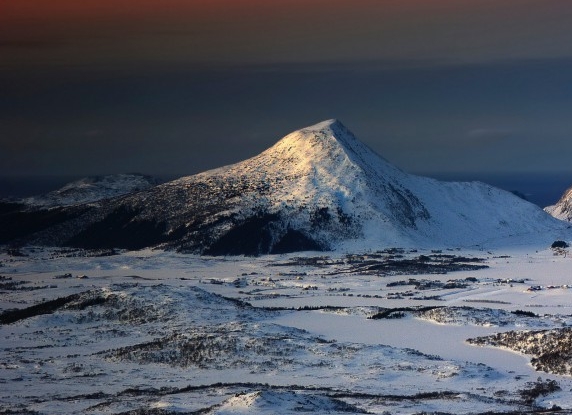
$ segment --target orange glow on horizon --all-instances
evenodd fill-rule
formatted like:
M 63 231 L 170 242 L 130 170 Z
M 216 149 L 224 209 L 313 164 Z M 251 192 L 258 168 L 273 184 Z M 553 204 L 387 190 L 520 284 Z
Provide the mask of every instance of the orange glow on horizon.
M 529 56 L 568 56 L 567 43 L 554 44 L 550 42 L 556 32 L 568 33 L 570 0 L 552 0 L 561 7 L 547 8 L 542 0 L 236 0 L 0 0 L 0 49 L 9 55 L 11 66 L 45 62 L 63 65 L 108 62 L 144 62 L 243 63 L 381 60 L 404 61 L 430 60 L 454 62 L 511 58 Z
M 183 0 L 57 0 L 50 1 L 42 0 L 19 0 L 0 4 L 0 21 L 5 22 L 15 21 L 48 20 L 78 20 L 132 18 L 151 18 L 165 16 L 176 16 L 184 13 L 206 15 L 215 13 L 258 14 L 269 14 L 293 11 L 299 13 L 308 12 L 312 13 L 321 12 L 328 15 L 332 10 L 341 11 L 352 11 L 383 8 L 386 12 L 390 13 L 401 10 L 430 9 L 438 8 L 443 6 L 454 7 L 460 3 L 455 0 L 363 0 L 359 1 L 337 0 Z M 463 2 L 461 8 L 477 4 L 478 0 L 470 0 Z M 489 3 L 485 0 L 480 3 Z

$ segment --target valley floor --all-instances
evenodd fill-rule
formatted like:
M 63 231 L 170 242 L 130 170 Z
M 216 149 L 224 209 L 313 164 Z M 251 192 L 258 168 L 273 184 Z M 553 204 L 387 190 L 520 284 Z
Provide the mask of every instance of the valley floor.
M 399 414 L 444 413 L 456 414 L 572 413 L 572 258 L 562 251 L 515 248 L 502 251 L 470 250 L 423 251 L 400 249 L 363 253 L 310 253 L 252 258 L 237 257 L 211 258 L 148 250 L 127 252 L 67 250 L 29 247 L 0 253 L 0 414 L 225 414 L 354 413 Z

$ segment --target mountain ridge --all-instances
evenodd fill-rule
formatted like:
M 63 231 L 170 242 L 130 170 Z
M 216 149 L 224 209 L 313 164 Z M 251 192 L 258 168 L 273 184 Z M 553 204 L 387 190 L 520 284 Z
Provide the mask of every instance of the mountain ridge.
M 561 197 L 556 204 L 549 206 L 545 207 L 545 211 L 549 214 L 558 219 L 569 222 L 572 222 L 572 187 L 569 187 L 564 193 Z
M 18 201 L 30 206 L 41 207 L 70 206 L 97 202 L 101 200 L 120 196 L 149 188 L 158 184 L 158 180 L 151 176 L 133 173 L 128 174 L 127 173 L 117 174 L 90 176 L 73 181 L 66 184 L 60 188 L 45 194 L 27 197 Z
M 391 246 L 472 246 L 510 240 L 549 243 L 551 239 L 568 237 L 567 228 L 537 207 L 509 193 L 478 182 L 443 182 L 406 173 L 390 163 L 361 142 L 339 121 L 332 119 L 290 133 L 262 153 L 241 162 L 182 178 L 103 202 L 82 212 L 71 210 L 72 217 L 25 236 L 25 242 L 47 245 L 68 245 L 89 248 L 117 248 L 138 249 L 150 246 L 208 255 L 248 255 L 275 254 L 304 250 L 373 249 Z

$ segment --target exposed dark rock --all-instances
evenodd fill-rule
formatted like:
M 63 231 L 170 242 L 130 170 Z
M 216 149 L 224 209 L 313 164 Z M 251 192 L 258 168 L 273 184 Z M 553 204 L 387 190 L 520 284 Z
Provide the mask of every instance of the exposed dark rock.
M 552 243 L 551 248 L 555 249 L 556 248 L 568 248 L 569 246 L 570 245 L 566 242 L 561 240 L 557 240 Z
M 532 356 L 531 363 L 536 370 L 562 375 L 572 375 L 572 328 L 566 327 L 548 330 L 524 331 L 514 331 L 506 332 L 484 337 L 480 337 L 467 340 L 472 344 L 504 347 Z

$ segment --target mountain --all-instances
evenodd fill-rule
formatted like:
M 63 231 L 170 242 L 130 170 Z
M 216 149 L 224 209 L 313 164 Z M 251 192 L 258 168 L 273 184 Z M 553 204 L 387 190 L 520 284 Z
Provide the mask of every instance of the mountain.
M 34 239 L 33 235 L 40 233 L 49 234 L 53 233 L 56 238 L 60 233 L 56 225 L 63 226 L 70 223 L 71 219 L 77 218 L 88 212 L 95 210 L 112 199 L 117 199 L 127 194 L 150 188 L 158 183 L 155 179 L 149 176 L 138 174 L 114 174 L 116 175 L 97 176 L 84 178 L 67 184 L 59 189 L 45 194 L 21 199 L 0 199 L 0 244 L 7 243 L 27 243 Z M 74 233 L 72 228 L 67 234 Z M 78 226 L 85 222 L 80 220 Z
M 565 221 L 572 222 L 572 187 L 565 191 L 563 195 L 558 202 L 554 205 L 546 207 L 544 210 L 551 215 L 556 218 Z
M 75 181 L 69 183 L 57 190 L 41 195 L 26 198 L 21 200 L 22 203 L 32 206 L 49 208 L 50 207 L 78 205 L 97 202 L 101 200 L 113 198 L 149 188 L 158 184 L 157 180 L 150 176 L 139 174 L 113 174 L 115 175 L 96 176 L 88 177 Z
M 179 179 L 91 206 L 62 207 L 62 218 L 18 237 L 20 241 L 39 244 L 76 246 L 90 248 L 120 248 L 135 249 L 152 246 L 210 255 L 283 253 L 302 250 L 373 249 L 391 246 L 413 246 L 449 247 L 512 242 L 548 243 L 557 238 L 565 238 L 568 231 L 562 223 L 552 218 L 539 208 L 509 193 L 478 182 L 470 183 L 442 182 L 405 173 L 375 153 L 360 141 L 338 121 L 330 120 L 291 133 L 264 152 L 243 162 Z

